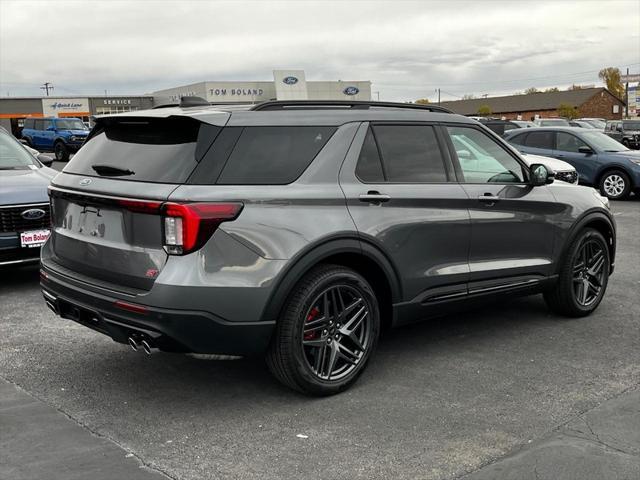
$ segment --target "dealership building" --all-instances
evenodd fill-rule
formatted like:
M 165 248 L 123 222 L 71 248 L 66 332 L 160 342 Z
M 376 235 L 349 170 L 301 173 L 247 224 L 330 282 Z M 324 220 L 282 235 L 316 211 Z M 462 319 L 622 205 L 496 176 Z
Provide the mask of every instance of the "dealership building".
M 196 96 L 201 97 L 214 104 L 231 104 L 256 103 L 271 100 L 371 100 L 371 81 L 307 81 L 304 70 L 273 70 L 273 81 L 204 81 L 188 85 L 165 89 L 144 95 L 70 97 L 66 96 L 46 97 L 0 97 L 0 124 L 19 138 L 26 117 L 75 117 L 87 122 L 93 116 L 134 111 L 177 102 L 184 96 Z

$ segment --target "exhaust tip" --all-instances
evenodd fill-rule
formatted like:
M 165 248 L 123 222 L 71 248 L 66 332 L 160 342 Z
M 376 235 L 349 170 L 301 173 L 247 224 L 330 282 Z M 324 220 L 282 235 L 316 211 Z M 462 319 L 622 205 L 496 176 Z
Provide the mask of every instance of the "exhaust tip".
M 148 340 L 142 340 L 141 344 L 144 351 L 147 355 L 151 355 L 152 353 L 152 346 L 146 341 Z
M 139 344 L 137 340 L 135 338 L 131 337 L 128 338 L 128 343 L 132 350 L 137 351 L 138 351 Z

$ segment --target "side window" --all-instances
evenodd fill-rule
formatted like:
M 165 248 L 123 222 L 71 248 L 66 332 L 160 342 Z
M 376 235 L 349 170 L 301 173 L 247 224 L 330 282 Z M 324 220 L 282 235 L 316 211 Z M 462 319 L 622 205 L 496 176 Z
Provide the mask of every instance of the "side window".
M 43 128 L 43 120 L 34 120 L 34 129 L 37 130 L 42 130 Z
M 42 120 L 44 121 L 40 121 L 41 125 L 41 130 L 47 130 L 48 128 L 53 126 L 53 122 L 50 120 Z
M 556 140 L 557 144 L 556 149 L 560 151 L 579 153 L 579 148 L 583 146 L 587 146 L 584 142 L 575 136 L 571 134 L 564 132 L 557 132 Z
M 474 128 L 448 126 L 447 129 L 451 138 L 464 178 L 464 183 L 522 183 L 525 179 L 523 168 L 519 162 L 511 156 L 508 152 L 485 133 Z
M 447 177 L 445 169 L 444 158 L 439 146 L 433 126 L 413 125 L 376 125 L 373 129 L 380 148 L 380 152 L 387 181 L 402 183 L 428 183 L 447 182 Z
M 33 129 L 34 127 L 34 120 L 32 119 L 25 119 L 24 122 L 24 126 L 23 128 L 29 129 Z
M 367 183 L 379 183 L 384 182 L 384 176 L 379 152 L 371 128 L 369 128 L 366 135 L 360 154 L 356 168 L 356 174 L 359 179 Z
M 520 134 L 511 136 L 508 140 L 508 142 L 513 144 L 520 145 L 525 145 L 525 140 L 527 135 L 526 133 L 522 133 Z
M 554 137 L 553 139 L 554 133 L 552 132 L 530 132 L 527 137 L 525 143 L 526 146 L 534 148 L 545 149 L 552 150 L 554 147 L 553 143 Z
M 223 168 L 217 183 L 221 184 L 254 185 L 272 184 L 276 185 L 292 183 L 308 167 L 336 130 L 336 127 L 316 126 L 295 126 L 287 127 L 260 126 L 244 128 Z

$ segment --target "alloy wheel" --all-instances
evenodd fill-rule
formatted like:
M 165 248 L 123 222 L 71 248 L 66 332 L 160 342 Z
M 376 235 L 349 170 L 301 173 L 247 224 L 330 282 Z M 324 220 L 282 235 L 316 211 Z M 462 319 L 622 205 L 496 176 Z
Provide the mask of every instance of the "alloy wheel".
M 603 246 L 598 242 L 594 240 L 586 240 L 576 253 L 573 265 L 573 291 L 575 299 L 581 306 L 587 307 L 596 302 L 602 290 L 604 277 L 606 272 L 606 256 Z
M 625 183 L 624 179 L 620 176 L 615 174 L 611 174 L 605 178 L 603 184 L 603 188 L 606 194 L 611 197 L 618 197 L 624 192 L 625 188 Z
M 337 380 L 343 378 L 353 372 L 364 357 L 365 352 L 370 344 L 371 326 L 369 307 L 362 294 L 354 287 L 347 285 L 333 285 L 316 297 L 305 315 L 305 322 L 302 333 L 302 342 L 304 357 L 310 370 L 319 378 L 323 380 Z

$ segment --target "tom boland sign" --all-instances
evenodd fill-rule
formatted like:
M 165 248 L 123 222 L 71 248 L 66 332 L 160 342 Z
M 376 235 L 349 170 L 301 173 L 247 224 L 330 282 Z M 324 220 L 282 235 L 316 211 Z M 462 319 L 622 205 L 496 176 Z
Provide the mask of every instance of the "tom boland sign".
M 239 88 L 210 88 L 208 91 L 210 96 L 215 97 L 238 96 L 243 96 L 262 97 L 264 94 L 264 88 Z

